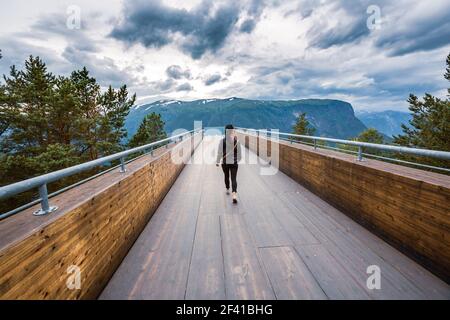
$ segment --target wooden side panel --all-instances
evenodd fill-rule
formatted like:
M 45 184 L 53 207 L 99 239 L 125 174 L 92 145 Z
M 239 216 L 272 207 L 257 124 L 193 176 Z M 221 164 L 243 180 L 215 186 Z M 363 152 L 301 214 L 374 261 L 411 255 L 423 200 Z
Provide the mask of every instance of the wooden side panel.
M 184 163 L 173 161 L 171 155 L 175 152 L 183 159 L 190 157 L 195 146 L 199 143 L 197 138 L 194 146 L 192 137 L 179 143 L 167 150 L 163 147 L 128 164 L 126 174 L 112 171 L 51 199 L 51 202 L 59 206 L 59 211 L 43 217 L 35 217 L 31 215 L 36 206 L 0 222 L 0 291 L 0 299 L 93 299 L 97 297 L 143 229 L 183 168 Z M 76 288 L 77 270 L 79 270 L 80 288 Z
M 445 175 L 405 167 L 370 159 L 360 163 L 352 156 L 332 151 L 319 149 L 315 150 L 311 147 L 279 141 L 279 169 L 286 174 L 388 242 L 438 275 L 448 283 L 450 282 L 450 177 Z M 259 142 L 265 150 L 266 139 L 259 137 Z M 258 149 L 255 144 L 249 143 L 249 148 L 254 151 Z M 245 134 L 239 133 L 241 139 L 245 139 Z

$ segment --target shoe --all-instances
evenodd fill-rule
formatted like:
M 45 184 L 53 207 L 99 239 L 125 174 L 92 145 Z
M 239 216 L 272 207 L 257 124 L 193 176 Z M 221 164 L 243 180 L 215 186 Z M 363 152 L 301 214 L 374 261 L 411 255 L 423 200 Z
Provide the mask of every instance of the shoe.
M 226 189 L 226 194 L 229 195 L 230 193 L 229 188 Z
M 232 194 L 232 199 L 234 204 L 236 204 L 238 202 L 237 199 L 237 194 L 238 193 L 234 192 Z

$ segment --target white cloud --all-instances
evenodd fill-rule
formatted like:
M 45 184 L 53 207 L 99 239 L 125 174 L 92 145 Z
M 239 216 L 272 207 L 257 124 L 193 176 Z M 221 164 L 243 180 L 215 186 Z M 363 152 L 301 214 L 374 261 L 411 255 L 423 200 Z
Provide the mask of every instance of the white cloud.
M 445 58 L 450 51 L 449 38 L 439 38 L 449 33 L 450 10 L 448 1 L 433 1 L 433 6 L 417 0 L 385 1 L 364 1 L 354 4 L 344 1 L 311 1 L 307 0 L 279 1 L 236 1 L 227 12 L 238 20 L 230 20 L 223 30 L 228 33 L 219 35 L 220 42 L 199 42 L 197 48 L 190 48 L 185 45 L 189 37 L 208 37 L 209 41 L 215 39 L 215 35 L 207 35 L 208 28 L 198 32 L 190 27 L 183 35 L 181 27 L 172 27 L 168 42 L 161 46 L 146 46 L 138 41 L 125 41 L 111 37 L 111 31 L 126 20 L 123 9 L 133 7 L 135 0 L 127 1 L 126 7 L 122 1 L 50 1 L 33 2 L 21 0 L 3 4 L 0 16 L 0 45 L 4 58 L 0 60 L 0 72 L 5 73 L 11 64 L 20 64 L 29 54 L 38 55 L 47 62 L 51 71 L 64 74 L 85 64 L 103 85 L 127 83 L 131 92 L 137 92 L 139 103 L 160 98 L 190 99 L 238 96 L 249 98 L 280 99 L 311 98 L 340 98 L 352 103 L 356 109 L 405 109 L 407 96 L 411 92 L 419 95 L 429 92 L 445 95 L 448 84 L 443 78 Z M 205 0 L 191 1 L 170 0 L 164 2 L 163 11 L 191 18 L 201 16 L 206 26 L 212 23 L 202 10 Z M 383 23 L 380 30 L 372 31 L 365 29 L 368 2 L 380 5 Z M 75 4 L 82 8 L 82 30 L 68 30 L 65 26 L 67 6 Z M 167 71 L 170 66 L 180 66 L 180 74 L 169 76 Z M 159 0 L 147 2 L 138 1 L 140 6 L 157 5 Z M 200 55 L 191 54 L 193 49 L 200 49 Z M 230 1 L 214 3 L 217 8 Z M 243 24 L 250 19 L 254 21 L 243 28 Z M 160 22 L 158 29 L 169 21 Z

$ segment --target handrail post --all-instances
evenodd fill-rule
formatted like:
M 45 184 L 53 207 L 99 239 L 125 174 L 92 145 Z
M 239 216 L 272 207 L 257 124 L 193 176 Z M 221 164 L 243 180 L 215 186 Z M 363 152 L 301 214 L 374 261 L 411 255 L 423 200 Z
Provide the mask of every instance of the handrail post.
M 121 173 L 125 173 L 126 171 L 124 157 L 121 157 L 120 160 L 120 171 Z
M 360 146 L 359 145 L 358 150 L 357 161 L 363 161 L 362 152 L 362 147 Z
M 42 184 L 39 188 L 39 195 L 41 199 L 41 209 L 38 210 L 32 213 L 36 216 L 45 215 L 54 211 L 59 207 L 55 206 L 50 206 L 49 203 L 48 197 L 47 184 Z
M 312 140 L 314 141 L 314 148 L 316 151 L 317 147 L 317 140 L 316 139 Z

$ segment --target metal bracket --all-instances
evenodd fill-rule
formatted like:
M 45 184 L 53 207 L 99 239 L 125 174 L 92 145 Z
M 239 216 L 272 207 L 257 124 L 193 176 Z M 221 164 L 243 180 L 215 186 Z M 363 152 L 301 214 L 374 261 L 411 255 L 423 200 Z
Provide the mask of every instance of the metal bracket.
M 55 211 L 59 208 L 56 206 L 51 206 L 47 209 L 49 210 L 43 210 L 42 208 L 38 210 L 33 212 L 33 215 L 36 216 L 46 215 L 47 214 Z
M 362 151 L 362 147 L 360 146 L 359 145 L 358 150 L 357 161 L 361 161 L 359 162 L 365 161 L 363 160 Z
M 49 204 L 47 186 L 48 185 L 44 184 L 40 186 L 39 187 L 39 193 L 41 200 L 41 208 L 33 213 L 33 215 L 38 216 L 45 215 L 52 212 L 56 211 L 58 208 L 57 206 L 50 206 Z
M 121 173 L 125 173 L 126 171 L 125 164 L 123 156 L 121 159 L 120 157 L 120 171 Z

